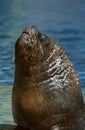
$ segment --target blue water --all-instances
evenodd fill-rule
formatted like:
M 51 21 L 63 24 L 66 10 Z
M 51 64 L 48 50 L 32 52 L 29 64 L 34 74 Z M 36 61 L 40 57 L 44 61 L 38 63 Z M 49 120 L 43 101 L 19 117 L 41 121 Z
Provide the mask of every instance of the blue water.
M 16 40 L 17 39 L 24 28 L 30 26 L 30 25 L 34 25 L 38 26 L 41 31 L 42 32 L 48 35 L 53 39 L 60 44 L 70 58 L 79 76 L 82 88 L 82 92 L 84 97 L 85 97 L 85 0 L 34 0 L 0 0 L 0 123 L 6 124 L 7 123 L 13 123 L 12 115 L 11 110 L 11 94 L 14 78 L 14 48 Z

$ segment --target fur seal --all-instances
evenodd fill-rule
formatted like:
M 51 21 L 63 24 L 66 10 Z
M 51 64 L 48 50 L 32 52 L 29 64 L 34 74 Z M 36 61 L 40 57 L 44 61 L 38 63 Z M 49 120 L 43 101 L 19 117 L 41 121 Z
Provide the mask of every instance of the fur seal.
M 46 129 L 52 130 L 56 129 L 60 127 L 67 127 L 72 125 L 76 123 L 78 124 L 82 116 L 84 109 L 84 103 L 81 90 L 80 83 L 77 73 L 76 73 L 72 64 L 63 49 L 50 38 L 40 32 L 39 31 L 35 26 L 32 26 L 25 29 L 17 41 L 15 47 L 15 76 L 13 89 L 12 96 L 12 108 L 14 120 L 16 124 L 29 128 L 33 128 L 42 130 L 48 130 Z

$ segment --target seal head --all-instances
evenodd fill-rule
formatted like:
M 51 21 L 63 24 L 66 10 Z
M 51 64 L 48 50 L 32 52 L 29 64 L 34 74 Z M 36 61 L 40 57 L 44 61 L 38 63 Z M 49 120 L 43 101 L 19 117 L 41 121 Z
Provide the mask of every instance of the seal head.
M 39 32 L 39 31 L 35 26 L 31 26 L 31 27 L 25 29 L 22 33 L 19 39 L 17 40 L 15 48 L 15 75 L 12 99 L 13 115 L 15 123 L 22 126 L 30 128 L 44 129 L 52 129 L 54 125 L 55 126 L 60 127 L 70 126 L 74 124 L 75 124 L 75 122 L 79 123 L 80 119 L 81 119 L 84 108 L 84 104 L 82 95 L 81 90 L 79 79 L 76 73 L 72 64 L 62 48 L 51 39 L 47 36 Z
M 16 52 L 15 57 L 17 54 L 17 58 L 18 57 L 26 62 L 29 62 L 29 64 L 36 64 L 36 62 L 41 62 L 43 61 L 46 56 L 45 52 L 46 53 L 47 53 L 47 57 L 49 54 L 45 51 L 47 51 L 47 45 L 49 48 L 50 40 L 47 36 L 44 36 L 46 35 L 40 33 L 36 27 L 32 26 L 31 28 L 28 28 L 23 31 L 21 36 L 18 40 L 16 44 Z M 35 60 L 36 58 L 36 61 Z

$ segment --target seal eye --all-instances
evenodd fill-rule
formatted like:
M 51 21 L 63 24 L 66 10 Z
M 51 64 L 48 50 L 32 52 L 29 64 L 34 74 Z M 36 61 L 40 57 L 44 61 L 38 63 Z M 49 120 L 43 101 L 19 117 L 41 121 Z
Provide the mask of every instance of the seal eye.
M 40 34 L 39 37 L 39 42 L 42 43 L 43 43 L 43 45 L 47 46 L 49 43 L 48 37 L 43 34 Z

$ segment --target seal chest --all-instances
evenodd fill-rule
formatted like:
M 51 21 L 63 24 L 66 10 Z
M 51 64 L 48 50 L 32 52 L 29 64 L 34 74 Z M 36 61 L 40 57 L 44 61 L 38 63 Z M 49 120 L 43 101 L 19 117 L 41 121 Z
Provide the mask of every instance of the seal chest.
M 31 128 L 46 129 L 50 129 L 54 127 L 52 126 L 58 125 L 56 126 L 62 127 L 71 125 L 76 122 L 78 123 L 81 116 L 83 112 L 84 106 L 84 104 L 81 91 L 79 79 L 76 73 L 72 64 L 67 56 L 60 46 L 47 36 L 39 32 L 39 31 L 35 26 L 31 26 L 31 27 L 25 29 L 17 41 L 15 47 L 15 76 L 13 89 L 12 98 L 12 105 L 13 115 L 15 123 L 21 126 Z

